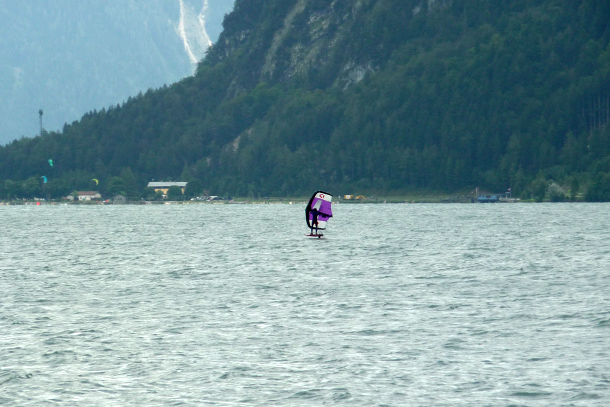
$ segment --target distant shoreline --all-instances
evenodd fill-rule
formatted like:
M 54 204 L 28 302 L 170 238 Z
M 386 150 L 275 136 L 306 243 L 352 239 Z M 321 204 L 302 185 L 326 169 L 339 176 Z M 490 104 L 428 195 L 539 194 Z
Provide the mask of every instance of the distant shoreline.
M 348 200 L 341 198 L 333 200 L 333 204 L 359 205 L 366 204 L 481 204 L 472 197 L 459 196 L 435 195 L 415 195 L 413 196 L 373 197 L 356 200 L 354 199 Z M 308 201 L 308 197 L 278 198 L 271 197 L 267 198 L 240 198 L 229 200 L 205 201 L 193 201 L 189 200 L 177 201 L 152 201 L 128 200 L 124 205 L 241 205 L 282 204 L 305 205 Z M 117 205 L 110 201 L 83 201 L 79 202 L 69 201 L 57 201 L 30 200 L 26 201 L 0 201 L 0 206 L 73 205 L 85 206 L 98 205 Z M 513 203 L 537 203 L 532 199 L 525 200 L 513 199 L 515 200 L 486 203 L 487 205 Z M 580 200 L 572 201 L 566 200 L 562 203 L 581 203 L 586 201 Z M 551 201 L 544 201 L 541 203 L 551 203 Z

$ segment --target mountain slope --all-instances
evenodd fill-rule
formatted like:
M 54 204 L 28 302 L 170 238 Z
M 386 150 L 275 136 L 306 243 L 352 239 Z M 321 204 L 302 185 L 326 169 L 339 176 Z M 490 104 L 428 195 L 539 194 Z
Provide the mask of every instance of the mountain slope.
M 38 109 L 43 109 L 44 128 L 57 130 L 65 123 L 78 119 L 85 112 L 121 102 L 138 92 L 175 82 L 193 73 L 195 65 L 205 54 L 212 37 L 215 41 L 218 33 L 216 18 L 222 20 L 222 13 L 230 10 L 233 0 L 110 0 L 102 2 L 57 0 L 52 2 L 3 2 L 0 6 L 0 17 L 3 23 L 0 29 L 0 92 L 3 102 L 0 106 L 0 144 L 24 135 L 31 136 L 39 133 Z M 214 37 L 206 31 L 208 25 L 214 28 Z
M 595 1 L 523 0 L 516 2 L 475 2 L 460 0 L 355 0 L 238 0 L 223 24 L 224 30 L 193 76 L 171 86 L 132 98 L 122 105 L 86 116 L 60 133 L 14 143 L 0 150 L 0 179 L 22 180 L 46 174 L 46 156 L 52 156 L 60 164 L 45 192 L 56 197 L 67 190 L 86 187 L 93 177 L 102 180 L 102 189 L 111 194 L 111 180 L 135 178 L 138 188 L 127 191 L 136 196 L 150 178 L 191 180 L 191 194 L 207 188 L 217 194 L 242 195 L 296 194 L 322 187 L 345 193 L 364 191 L 383 193 L 425 188 L 449 191 L 477 186 L 498 189 L 511 188 L 515 194 L 543 199 L 552 180 L 573 192 L 604 191 L 610 178 L 610 136 L 607 124 L 610 117 L 610 3 Z

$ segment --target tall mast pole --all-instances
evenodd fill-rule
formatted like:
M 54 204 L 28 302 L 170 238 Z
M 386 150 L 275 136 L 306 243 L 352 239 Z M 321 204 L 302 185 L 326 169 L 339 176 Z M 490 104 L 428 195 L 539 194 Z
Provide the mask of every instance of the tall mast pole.
M 41 109 L 39 110 L 40 124 L 40 134 L 41 138 L 43 134 L 43 126 L 42 122 L 43 110 Z

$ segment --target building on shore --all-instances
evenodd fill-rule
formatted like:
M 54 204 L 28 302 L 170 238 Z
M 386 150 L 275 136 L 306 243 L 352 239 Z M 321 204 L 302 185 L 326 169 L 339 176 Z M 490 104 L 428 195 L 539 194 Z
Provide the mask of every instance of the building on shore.
M 185 189 L 187 184 L 187 182 L 149 182 L 147 186 L 147 187 L 152 188 L 156 191 L 155 192 L 161 191 L 163 195 L 164 198 L 167 198 L 167 193 L 169 189 L 173 186 L 176 186 L 180 188 L 183 194 L 185 193 Z
M 75 201 L 88 201 L 97 200 L 101 199 L 101 194 L 97 191 L 77 191 L 76 193 L 68 195 L 65 199 Z

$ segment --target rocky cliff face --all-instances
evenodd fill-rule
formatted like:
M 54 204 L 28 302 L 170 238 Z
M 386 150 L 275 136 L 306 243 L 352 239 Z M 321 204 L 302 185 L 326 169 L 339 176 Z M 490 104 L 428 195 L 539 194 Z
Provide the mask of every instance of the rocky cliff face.
M 394 49 L 391 37 L 410 35 L 404 31 L 407 21 L 425 17 L 428 13 L 439 12 L 451 7 L 453 0 L 400 0 L 392 20 L 387 22 L 388 3 L 369 0 L 321 0 L 284 0 L 280 1 L 237 0 L 234 11 L 225 21 L 226 27 L 210 53 L 210 58 L 204 63 L 212 64 L 244 57 L 250 63 L 247 72 L 238 72 L 229 91 L 229 97 L 251 88 L 260 82 L 277 83 L 295 79 L 303 81 L 308 87 L 323 88 L 330 86 L 347 87 L 363 79 L 367 73 L 378 70 Z
M 102 2 L 58 0 L 53 2 L 0 2 L 0 68 L 0 144 L 22 136 L 30 137 L 39 133 L 39 109 L 43 110 L 44 129 L 55 130 L 81 117 L 84 113 L 119 103 L 150 88 L 157 88 L 193 74 L 197 62 L 202 59 L 211 42 L 218 37 L 221 19 L 232 8 L 233 0 L 106 0 Z
M 289 80 L 300 75 L 324 75 L 326 84 L 330 82 L 344 86 L 362 79 L 367 71 L 375 70 L 375 63 L 369 58 L 346 46 L 358 32 L 357 25 L 362 12 L 371 3 L 366 0 L 356 0 L 348 2 L 340 0 L 318 2 L 307 0 L 285 0 L 282 6 L 270 7 L 269 2 L 243 1 L 237 0 L 235 12 L 229 18 L 229 30 L 222 33 L 211 55 L 209 63 L 216 63 L 246 52 L 253 63 L 249 77 L 235 78 L 237 82 L 245 88 L 257 82 L 280 82 Z

